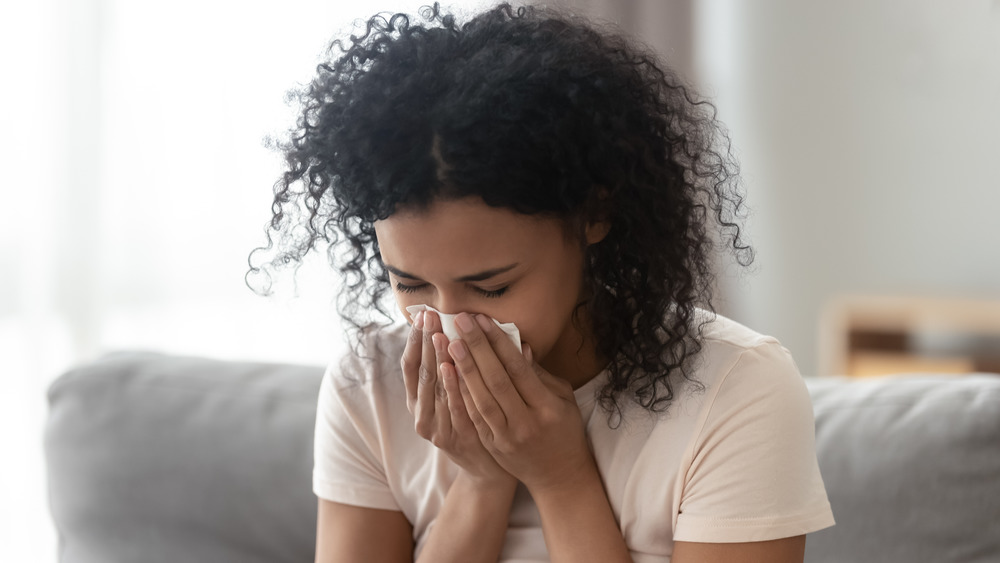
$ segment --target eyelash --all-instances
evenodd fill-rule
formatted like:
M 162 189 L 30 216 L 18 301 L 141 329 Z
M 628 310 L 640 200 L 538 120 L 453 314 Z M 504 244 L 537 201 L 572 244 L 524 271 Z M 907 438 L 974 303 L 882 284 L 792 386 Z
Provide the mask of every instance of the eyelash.
M 498 298 L 504 295 L 510 287 L 506 286 L 496 290 L 486 290 L 479 288 L 474 288 L 478 293 L 487 298 Z M 427 284 L 418 285 L 414 286 L 401 284 L 397 282 L 395 286 L 397 290 L 402 293 L 414 293 L 424 288 Z

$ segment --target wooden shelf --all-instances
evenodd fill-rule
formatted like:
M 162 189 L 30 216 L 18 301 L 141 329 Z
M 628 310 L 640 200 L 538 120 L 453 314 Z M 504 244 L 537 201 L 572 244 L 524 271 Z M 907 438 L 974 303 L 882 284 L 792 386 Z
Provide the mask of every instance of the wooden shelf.
M 939 373 L 1000 372 L 1000 300 L 951 299 L 893 296 L 845 296 L 830 301 L 824 309 L 820 322 L 819 363 L 820 373 L 828 375 L 876 376 L 903 373 Z

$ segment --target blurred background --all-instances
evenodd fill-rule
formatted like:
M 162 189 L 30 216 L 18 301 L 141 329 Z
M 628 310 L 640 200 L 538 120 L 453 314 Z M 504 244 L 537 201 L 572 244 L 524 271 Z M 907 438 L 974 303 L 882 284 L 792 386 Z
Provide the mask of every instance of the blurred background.
M 280 136 L 294 118 L 284 92 L 308 80 L 330 36 L 349 31 L 354 20 L 377 10 L 415 11 L 421 3 L 390 0 L 360 4 L 343 0 L 129 2 L 124 0 L 33 0 L 0 6 L 0 51 L 4 78 L 0 96 L 0 187 L 5 208 L 0 230 L 0 433 L 5 454 L 0 493 L 0 540 L 13 561 L 53 561 L 57 543 L 47 517 L 42 441 L 46 388 L 65 368 L 112 350 L 137 348 L 221 358 L 323 364 L 343 345 L 332 303 L 336 281 L 319 259 L 305 265 L 296 285 L 263 299 L 244 286 L 247 252 L 261 244 L 280 159 L 263 145 L 269 136 Z M 716 105 L 733 138 L 752 212 L 747 228 L 758 259 L 748 271 L 723 262 L 718 310 L 760 331 L 775 335 L 791 350 L 805 376 L 880 371 L 945 362 L 957 371 L 996 369 L 1000 315 L 1000 179 L 1000 3 L 995 0 L 852 0 L 818 3 L 783 0 L 566 0 L 568 8 L 617 25 L 646 41 Z M 445 2 L 463 15 L 490 2 Z

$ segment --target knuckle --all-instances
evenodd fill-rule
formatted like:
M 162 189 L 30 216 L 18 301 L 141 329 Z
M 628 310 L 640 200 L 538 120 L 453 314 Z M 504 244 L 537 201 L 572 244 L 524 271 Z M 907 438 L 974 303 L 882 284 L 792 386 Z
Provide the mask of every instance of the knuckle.
M 422 384 L 427 384 L 432 381 L 434 375 L 430 369 L 424 364 L 422 362 L 418 369 L 418 381 Z
M 425 420 L 418 419 L 415 424 L 414 428 L 417 434 L 421 437 L 427 439 L 431 439 L 431 431 L 429 422 Z
M 555 409 L 549 408 L 544 408 L 539 410 L 538 415 L 538 422 L 541 427 L 548 427 L 557 424 L 561 417 Z
M 499 411 L 499 406 L 495 403 L 490 402 L 480 407 L 479 410 L 481 414 L 484 419 L 488 419 L 496 415 Z
M 517 448 L 509 439 L 505 438 L 498 438 L 493 440 L 493 446 L 496 451 L 504 455 L 509 455 L 515 452 Z
M 469 417 L 474 426 L 479 427 L 485 424 L 482 416 L 479 410 L 471 406 L 466 409 L 466 411 Z
M 406 346 L 407 351 L 411 350 L 415 347 L 420 345 L 424 331 L 414 328 L 410 330 Z
M 491 392 L 497 395 L 506 394 L 513 390 L 513 385 L 509 378 L 505 377 L 490 378 L 488 385 Z
M 511 367 L 507 369 L 510 379 L 524 380 L 528 377 L 528 373 L 523 365 L 516 363 Z
M 489 450 L 495 450 L 493 435 L 492 431 L 490 429 L 487 425 L 477 426 L 477 432 L 483 444 L 490 444 Z
M 486 336 L 480 331 L 474 331 L 462 337 L 470 347 L 481 345 L 482 343 L 486 341 Z
M 536 430 L 533 426 L 521 425 L 515 429 L 511 433 L 508 441 L 510 445 L 518 445 L 530 443 L 534 439 L 537 434 Z

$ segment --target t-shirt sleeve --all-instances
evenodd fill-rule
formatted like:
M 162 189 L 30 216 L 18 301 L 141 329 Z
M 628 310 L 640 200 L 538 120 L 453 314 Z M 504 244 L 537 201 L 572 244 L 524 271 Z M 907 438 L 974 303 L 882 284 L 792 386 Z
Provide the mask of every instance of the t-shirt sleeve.
M 379 509 L 400 510 L 389 487 L 382 457 L 377 418 L 369 385 L 362 381 L 350 381 L 338 376 L 337 370 L 333 366 L 344 365 L 335 363 L 324 375 L 319 394 L 314 439 L 313 491 L 320 498 L 340 503 Z
M 816 459 L 814 420 L 810 396 L 789 353 L 776 342 L 770 341 L 744 351 L 716 388 L 706 391 L 708 397 L 687 470 L 674 532 L 674 541 L 722 543 L 763 541 L 800 535 L 833 525 L 834 521 Z

